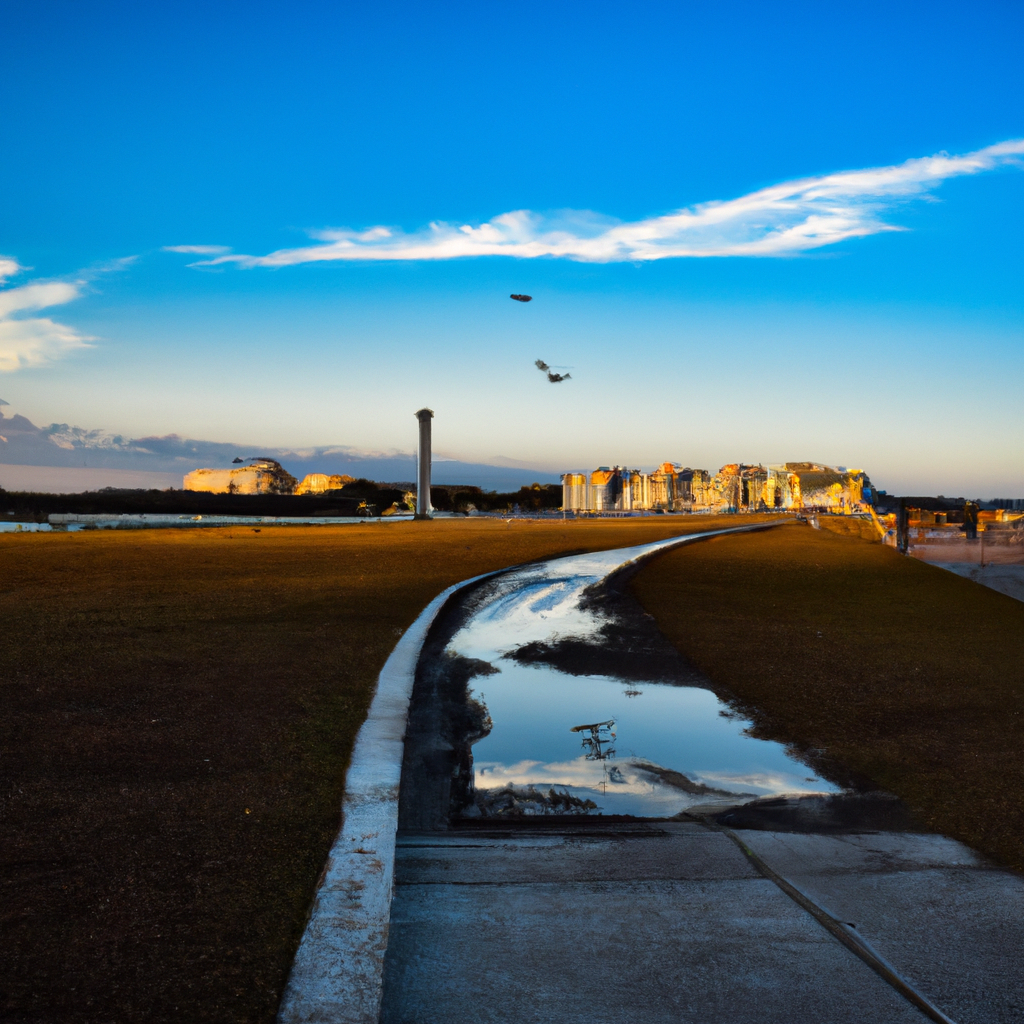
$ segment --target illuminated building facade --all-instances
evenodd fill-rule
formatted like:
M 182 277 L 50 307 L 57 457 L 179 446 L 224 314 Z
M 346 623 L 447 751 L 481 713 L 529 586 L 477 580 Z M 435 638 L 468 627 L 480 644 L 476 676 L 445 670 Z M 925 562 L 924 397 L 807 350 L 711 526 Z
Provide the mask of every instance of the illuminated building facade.
M 600 467 L 591 473 L 567 473 L 562 478 L 564 511 L 623 512 L 638 510 L 689 511 L 759 511 L 812 509 L 848 513 L 861 510 L 873 500 L 870 482 L 864 471 L 829 467 L 809 462 L 772 465 L 725 464 L 713 477 L 708 471 L 665 462 L 650 474 L 622 467 Z

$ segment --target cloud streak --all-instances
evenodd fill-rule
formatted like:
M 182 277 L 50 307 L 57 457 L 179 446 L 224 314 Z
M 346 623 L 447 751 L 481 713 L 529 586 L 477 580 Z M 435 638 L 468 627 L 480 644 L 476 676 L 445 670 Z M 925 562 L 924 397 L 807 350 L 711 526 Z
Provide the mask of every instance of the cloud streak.
M 15 259 L 6 256 L 0 255 L 0 285 L 4 284 L 9 278 L 20 272 L 24 269 Z
M 88 347 L 93 338 L 82 334 L 75 329 L 46 317 L 24 316 L 24 314 L 67 303 L 81 296 L 86 281 L 31 282 L 21 286 L 0 290 L 0 372 L 12 372 L 26 367 L 44 365 L 60 358 L 71 351 Z M 25 269 L 12 258 L 0 256 L 0 284 Z
M 225 252 L 213 255 L 214 246 L 174 246 L 173 251 L 213 254 L 191 266 L 279 267 L 326 261 L 444 260 L 471 257 L 559 258 L 587 262 L 637 262 L 686 257 L 788 257 L 850 239 L 903 229 L 884 220 L 887 213 L 908 200 L 926 198 L 947 179 L 1024 165 L 1024 140 L 1012 140 L 961 155 L 940 154 L 909 160 L 903 164 L 849 171 L 785 182 L 730 200 L 708 202 L 631 223 L 584 211 L 567 211 L 548 216 L 525 210 L 504 213 L 479 226 L 434 222 L 414 234 L 382 226 L 363 231 L 335 229 L 310 232 L 316 244 L 272 252 L 261 256 Z
M 164 246 L 162 251 L 188 254 L 209 255 L 226 253 L 230 252 L 230 247 L 219 245 L 174 245 L 172 246 Z

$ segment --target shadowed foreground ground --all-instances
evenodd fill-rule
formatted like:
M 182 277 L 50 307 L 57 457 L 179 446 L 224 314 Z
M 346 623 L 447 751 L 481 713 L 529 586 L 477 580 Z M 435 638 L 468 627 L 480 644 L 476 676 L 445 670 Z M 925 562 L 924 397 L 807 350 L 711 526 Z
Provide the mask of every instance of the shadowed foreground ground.
M 757 735 L 796 744 L 803 751 L 817 752 L 903 798 L 924 826 L 954 837 L 1018 869 L 1024 869 L 1024 603 L 863 539 L 793 525 L 744 537 L 722 538 L 664 554 L 640 570 L 630 587 L 667 636 L 757 724 Z
M 436 594 L 450 584 L 487 570 L 574 550 L 616 547 L 708 528 L 712 521 L 655 518 L 637 522 L 532 523 L 471 520 L 334 527 L 0 535 L 0 1019 L 6 1022 L 271 1022 L 317 880 L 337 828 L 345 766 L 378 673 L 398 636 Z

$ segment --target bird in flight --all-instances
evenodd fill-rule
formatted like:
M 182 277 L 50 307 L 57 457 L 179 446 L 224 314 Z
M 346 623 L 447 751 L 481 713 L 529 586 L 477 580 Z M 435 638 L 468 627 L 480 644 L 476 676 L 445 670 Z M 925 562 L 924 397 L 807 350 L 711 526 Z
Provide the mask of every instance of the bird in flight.
M 537 369 L 546 374 L 549 382 L 556 383 L 571 379 L 571 375 L 568 373 L 563 374 L 554 372 L 548 364 L 539 358 L 535 363 Z
M 532 301 L 532 296 L 524 294 L 518 294 L 514 293 L 510 295 L 511 299 L 521 302 L 526 303 Z

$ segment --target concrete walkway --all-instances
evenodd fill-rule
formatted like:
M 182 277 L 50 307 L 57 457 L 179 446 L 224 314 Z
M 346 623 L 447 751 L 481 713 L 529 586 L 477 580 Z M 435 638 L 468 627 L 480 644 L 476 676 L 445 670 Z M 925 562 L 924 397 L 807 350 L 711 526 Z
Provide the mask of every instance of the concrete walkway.
M 982 566 L 977 563 L 961 562 L 932 562 L 935 564 L 959 575 L 1021 601 L 1024 601 L 1024 564 L 987 564 Z
M 410 704 L 418 663 L 428 634 L 451 596 L 507 569 L 459 582 L 434 598 L 403 636 L 383 667 L 367 718 L 358 733 L 346 777 L 342 828 L 333 843 L 288 980 L 278 1014 L 278 1024 L 375 1024 L 379 1021 L 385 953 L 389 944 L 390 909 L 394 884 L 395 839 L 399 821 L 399 797 Z M 786 521 L 782 518 L 772 522 L 687 534 L 652 543 L 557 560 L 574 566 L 575 580 L 581 587 L 662 550 L 716 536 L 762 530 Z
M 842 834 L 813 832 L 816 813 L 766 821 L 733 815 L 733 833 L 701 820 L 616 822 L 591 818 L 431 825 L 407 819 L 399 830 L 399 782 L 415 671 L 429 631 L 449 597 L 475 581 L 465 581 L 436 598 L 401 639 L 385 667 L 347 775 L 343 827 L 333 847 L 280 1009 L 279 1024 L 438 1024 L 456 1022 L 639 1024 L 664 1022 L 790 1024 L 899 1024 L 930 1019 L 945 1024 L 1007 1024 L 1024 1020 L 1024 878 L 995 869 L 965 847 L 941 837 L 863 829 L 904 827 L 890 817 Z M 592 557 L 601 577 L 660 548 L 699 540 L 694 536 Z
M 388 1024 L 440 1024 L 445 1021 L 637 1024 L 641 1022 L 891 1024 L 929 1019 L 756 867 L 729 835 L 696 822 L 656 822 L 619 825 L 583 822 L 555 827 L 460 828 L 447 832 L 399 833 L 382 1020 Z M 940 1012 L 960 1024 L 990 1024 L 1024 1020 L 1024 879 L 992 868 L 965 847 L 944 838 L 897 833 L 827 836 L 745 830 L 734 834 L 767 864 L 876 951 Z

